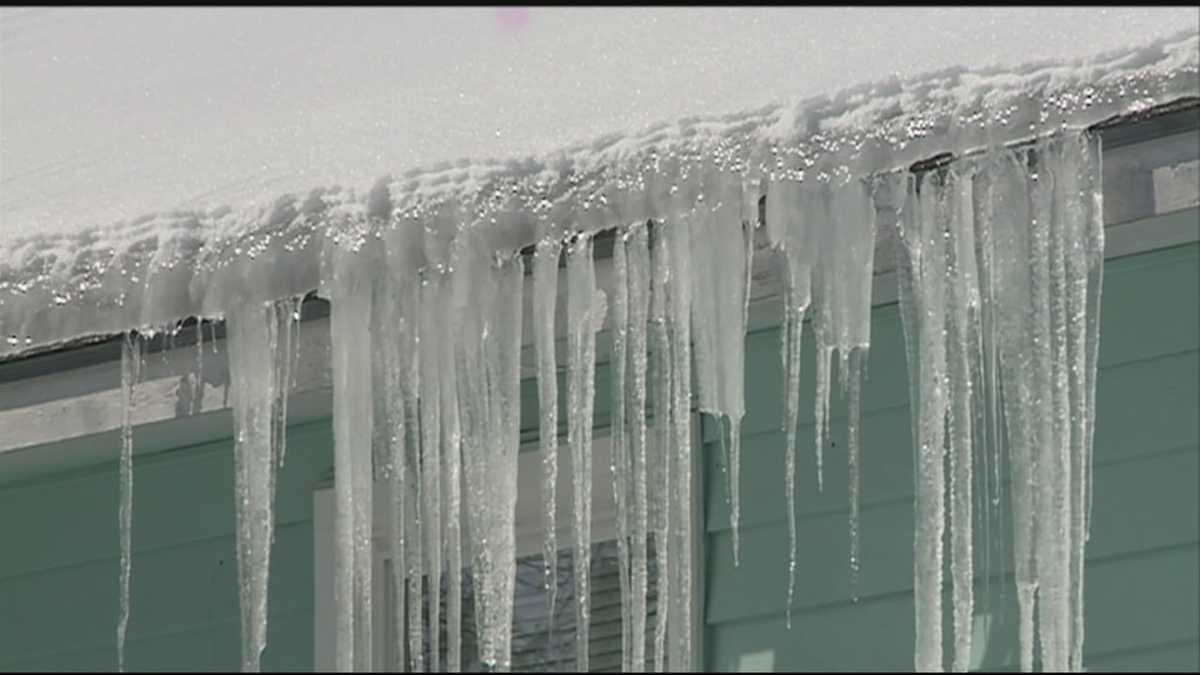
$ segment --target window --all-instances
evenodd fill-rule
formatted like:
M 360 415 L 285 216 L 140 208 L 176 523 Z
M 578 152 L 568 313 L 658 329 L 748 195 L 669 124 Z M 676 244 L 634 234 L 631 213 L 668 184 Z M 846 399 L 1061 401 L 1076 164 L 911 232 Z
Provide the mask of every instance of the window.
M 515 536 L 517 555 L 512 652 L 514 671 L 560 671 L 573 669 L 575 648 L 570 451 L 565 446 L 560 448 L 558 494 L 558 585 L 553 631 L 548 631 L 546 597 L 543 587 L 543 522 L 541 500 L 542 454 L 527 443 L 519 457 Z M 621 613 L 616 538 L 617 530 L 610 464 L 612 441 L 607 436 L 595 438 L 593 445 L 592 598 L 590 657 L 592 671 L 619 671 L 621 667 Z M 314 615 L 314 669 L 332 670 L 335 651 L 333 591 L 333 486 L 324 486 L 314 493 L 315 602 Z M 373 667 L 385 670 L 398 657 L 388 636 L 391 613 L 386 504 L 389 500 L 387 483 L 380 480 L 375 486 L 373 594 Z M 462 653 L 464 671 L 482 671 L 475 655 L 472 575 L 463 570 Z M 652 545 L 648 553 L 650 585 L 648 589 L 647 658 L 653 660 L 656 568 Z M 441 597 L 441 664 L 445 664 L 446 597 L 447 579 L 443 576 Z M 428 664 L 429 633 L 427 624 L 423 632 Z M 701 530 L 696 529 L 694 539 L 702 545 Z M 698 492 L 696 510 L 703 508 Z M 700 568 L 694 565 L 697 582 Z M 692 603 L 699 612 L 700 602 Z
M 549 623 L 546 595 L 542 587 L 544 577 L 542 553 L 518 558 L 512 641 L 512 671 L 528 672 L 533 671 L 559 672 L 574 670 L 575 649 L 574 582 L 571 548 L 560 548 L 557 562 L 558 580 L 554 620 Z M 608 539 L 593 544 L 591 561 L 592 611 L 589 658 L 592 672 L 621 671 L 621 610 L 616 540 Z M 473 585 L 471 575 L 464 570 L 462 576 L 463 617 L 462 658 L 464 672 L 487 672 L 480 664 L 476 652 Z M 655 609 L 655 589 L 656 569 L 651 549 L 649 571 L 647 645 L 653 644 Z M 446 596 L 449 583 L 444 576 L 442 582 L 440 625 L 440 663 L 445 664 L 447 648 Z M 383 599 L 383 617 L 392 617 L 390 573 L 385 580 L 389 588 Z M 423 612 L 425 619 L 424 637 L 425 663 L 429 662 L 430 643 L 427 606 Z M 395 663 L 400 656 L 391 640 L 387 640 L 385 665 Z M 648 654 L 648 670 L 653 668 L 652 654 Z M 384 571 L 390 566 L 391 560 L 385 560 Z

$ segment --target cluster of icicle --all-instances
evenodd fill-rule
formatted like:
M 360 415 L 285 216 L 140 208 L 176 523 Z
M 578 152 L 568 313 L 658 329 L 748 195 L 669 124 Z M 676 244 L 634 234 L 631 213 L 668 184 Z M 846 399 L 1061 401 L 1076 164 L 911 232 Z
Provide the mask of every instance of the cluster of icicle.
M 233 305 L 226 319 L 234 440 L 237 558 L 243 640 L 242 669 L 246 672 L 259 672 L 261 654 L 266 645 L 267 595 L 271 547 L 274 540 L 274 500 L 276 473 L 285 459 L 287 404 L 298 337 L 299 299 L 292 298 L 268 303 L 252 302 Z
M 1089 525 L 1099 302 L 1102 275 L 1103 237 L 1098 140 L 1090 134 L 1063 133 L 1022 147 L 993 150 L 908 179 L 900 201 L 898 274 L 910 378 L 916 485 L 915 541 L 916 669 L 943 670 L 942 621 L 943 545 L 948 497 L 954 671 L 966 671 L 970 663 L 973 607 L 972 530 L 972 466 L 980 456 L 998 468 L 1002 444 L 1009 451 L 1021 670 L 1034 668 L 1034 606 L 1041 663 L 1046 671 L 1082 670 L 1084 553 Z
M 379 241 L 365 231 L 327 246 L 321 291 L 331 301 L 335 436 L 336 557 L 335 562 L 336 667 L 340 670 L 371 670 L 372 477 L 390 480 L 391 608 L 387 640 L 394 641 L 399 661 L 391 668 L 438 671 L 442 666 L 440 598 L 443 576 L 447 580 L 445 669 L 462 670 L 462 567 L 468 563 L 477 588 L 475 616 L 480 661 L 491 670 L 509 666 L 515 572 L 514 510 L 516 501 L 524 261 L 518 254 L 497 255 L 481 230 L 467 230 L 451 238 L 420 227 L 387 229 Z M 428 605 L 429 651 L 425 652 L 423 605 Z
M 678 182 L 652 185 L 664 199 L 664 218 L 615 223 L 611 284 L 597 283 L 593 228 L 571 229 L 534 212 L 531 308 L 543 473 L 547 602 L 553 616 L 558 525 L 555 521 L 559 442 L 558 277 L 565 266 L 566 444 L 571 454 L 577 668 L 588 670 L 593 420 L 598 331 L 610 332 L 612 476 L 616 504 L 624 670 L 689 670 L 693 664 L 693 378 L 698 409 L 717 420 L 727 461 L 735 564 L 738 556 L 740 423 L 744 414 L 744 344 L 760 193 L 769 241 L 785 264 L 781 348 L 785 381 L 785 482 L 790 540 L 788 626 L 796 568 L 795 459 L 802 327 L 808 321 L 816 339 L 816 483 L 820 487 L 835 352 L 849 416 L 850 573 L 853 588 L 859 565 L 859 400 L 868 354 L 876 232 L 891 227 L 897 234 L 897 272 L 910 378 L 916 514 L 914 577 L 917 670 L 942 670 L 943 541 L 949 525 L 954 671 L 969 667 L 973 605 L 973 464 L 999 475 L 1002 457 L 1009 459 L 1022 670 L 1033 668 L 1035 640 L 1045 669 L 1082 669 L 1084 544 L 1087 538 L 1103 239 L 1098 140 L 1089 133 L 1064 132 L 1018 146 L 997 147 L 919 172 L 897 171 L 858 179 L 836 172 L 781 168 L 758 186 L 716 165 L 678 172 Z M 377 198 L 358 219 L 346 217 L 324 242 L 320 293 L 330 300 L 334 408 L 336 668 L 370 670 L 372 662 L 373 485 L 389 481 L 389 633 L 395 669 L 462 670 L 462 568 L 473 574 L 479 659 L 490 670 L 511 667 L 521 360 L 526 260 L 481 226 L 431 227 L 392 217 L 391 204 Z M 283 459 L 286 406 L 297 341 L 297 299 L 231 305 L 227 322 L 235 437 L 238 560 L 245 670 L 256 671 L 264 648 L 275 473 Z M 130 411 L 142 344 L 132 335 L 125 343 L 122 378 L 126 407 L 121 464 L 122 594 L 121 644 L 127 623 L 132 441 Z M 658 565 L 656 626 L 647 626 L 650 546 Z M 440 614 L 443 576 L 446 580 L 444 665 Z M 441 217 L 457 223 L 453 205 Z
M 441 631 L 431 633 L 426 664 L 422 604 L 429 606 L 428 626 L 440 626 L 440 601 L 441 577 L 447 575 L 445 668 L 461 670 L 462 588 L 457 570 L 468 564 L 477 588 L 475 617 L 480 661 L 491 670 L 510 668 L 515 565 L 514 510 L 516 504 L 520 365 L 526 260 L 516 251 L 498 254 L 486 228 L 461 227 L 447 237 L 443 228 L 371 227 L 370 217 L 360 228 L 351 227 L 328 244 L 321 292 L 331 300 L 335 434 L 337 667 L 346 670 L 371 667 L 371 476 L 389 477 L 394 500 L 390 507 L 393 570 L 391 639 L 408 646 L 396 667 L 439 670 Z M 693 199 L 676 199 L 678 219 L 661 224 L 638 221 L 616 227 L 612 285 L 607 295 L 597 282 L 593 232 L 570 230 L 540 219 L 532 260 L 532 325 L 540 403 L 547 602 L 553 610 L 557 553 L 558 359 L 555 331 L 560 266 L 565 259 L 566 391 L 567 444 L 571 458 L 577 668 L 588 670 L 592 485 L 592 445 L 597 333 L 607 323 L 613 336 L 613 481 L 617 504 L 625 667 L 640 670 L 648 664 L 647 634 L 648 561 L 651 544 L 661 568 L 653 657 L 656 668 L 691 668 L 693 460 L 691 401 L 693 342 L 702 409 L 730 418 L 734 449 L 742 407 L 742 359 L 753 227 L 744 227 L 741 175 L 714 171 L 692 179 Z
M 263 303 L 251 300 L 232 304 L 226 319 L 231 406 L 234 425 L 235 507 L 240 611 L 243 630 L 242 670 L 257 673 L 266 641 L 268 583 L 271 547 L 274 542 L 274 498 L 277 469 L 283 465 L 286 449 L 287 404 L 298 352 L 298 333 L 301 297 Z M 145 349 L 154 336 L 162 336 L 164 350 L 172 348 L 182 326 L 175 321 L 158 327 L 126 333 L 122 342 L 121 390 L 123 407 L 119 507 L 121 611 L 117 631 L 117 670 L 125 670 L 125 644 L 130 611 L 129 591 L 132 553 L 133 421 L 136 388 L 146 374 Z M 198 400 L 202 379 L 204 340 L 202 322 L 196 321 L 196 369 L 192 399 Z M 211 342 L 215 353 L 215 328 Z

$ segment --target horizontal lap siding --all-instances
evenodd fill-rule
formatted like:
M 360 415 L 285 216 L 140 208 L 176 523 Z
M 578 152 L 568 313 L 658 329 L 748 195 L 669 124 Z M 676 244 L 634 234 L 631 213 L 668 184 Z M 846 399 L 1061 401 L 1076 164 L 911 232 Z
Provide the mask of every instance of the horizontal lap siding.
M 235 548 L 232 444 L 228 440 L 137 458 L 134 473 L 131 598 L 131 614 L 127 644 L 127 662 L 130 670 L 237 670 L 240 666 L 240 629 Z M 116 664 L 115 635 L 119 604 L 118 580 L 119 552 L 117 521 L 118 484 L 115 463 L 81 473 L 0 490 L 0 529 L 7 544 L 0 556 L 0 670 L 113 670 Z M 312 665 L 313 588 L 312 491 L 333 460 L 328 422 L 291 428 L 286 461 L 279 474 L 277 501 L 278 528 L 272 556 L 268 640 L 262 667 L 273 670 L 310 670 Z
M 784 449 L 778 333 L 772 328 L 747 337 L 747 414 L 743 432 L 741 565 L 733 567 L 726 481 L 719 443 L 706 420 L 707 499 L 706 667 L 734 671 L 742 654 L 772 649 L 776 670 L 911 670 L 914 638 L 912 593 L 913 475 L 906 370 L 897 308 L 891 305 L 874 310 L 869 375 L 863 387 L 861 568 L 858 603 L 851 602 L 849 579 L 845 406 L 835 385 L 829 445 L 824 450 L 825 492 L 817 492 L 813 437 L 813 357 L 811 333 L 806 330 L 797 454 L 798 556 L 792 630 L 785 628 L 788 538 L 784 490 Z M 1197 670 L 1200 659 L 1200 421 L 1200 245 L 1186 246 L 1108 261 L 1104 285 L 1095 459 L 1095 518 L 1088 551 L 1085 664 L 1098 671 L 1131 668 Z M 1016 663 L 1015 611 L 1007 549 L 991 560 L 992 583 L 985 585 L 981 557 L 977 560 L 979 608 L 987 596 L 995 622 L 985 653 L 987 667 L 1004 669 Z

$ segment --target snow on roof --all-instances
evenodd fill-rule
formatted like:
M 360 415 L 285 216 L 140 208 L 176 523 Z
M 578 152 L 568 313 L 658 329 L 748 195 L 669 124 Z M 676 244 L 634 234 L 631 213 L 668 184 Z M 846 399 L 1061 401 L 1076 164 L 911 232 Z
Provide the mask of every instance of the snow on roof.
M 26 234 L 0 242 L 0 354 L 9 357 L 76 338 L 165 325 L 190 316 L 219 317 L 232 303 L 302 294 L 319 287 L 321 243 L 332 234 L 340 245 L 361 246 L 382 227 L 419 227 L 425 245 L 412 257 L 415 266 L 442 260 L 449 240 L 463 228 L 485 228 L 495 249 L 514 251 L 533 242 L 539 231 L 559 235 L 576 230 L 593 231 L 641 219 L 671 217 L 684 199 L 695 198 L 697 168 L 742 176 L 747 218 L 756 218 L 757 197 L 772 180 L 845 179 L 901 168 L 919 159 L 1028 138 L 1067 126 L 1080 127 L 1174 100 L 1200 95 L 1200 33 L 1190 31 L 1142 46 L 1069 61 L 1036 63 L 1010 70 L 953 68 L 903 80 L 895 78 L 793 103 L 771 105 L 737 114 L 688 118 L 653 125 L 636 133 L 608 135 L 540 156 L 501 160 L 449 162 L 380 179 L 368 190 L 326 186 L 247 207 L 165 211 L 73 233 Z

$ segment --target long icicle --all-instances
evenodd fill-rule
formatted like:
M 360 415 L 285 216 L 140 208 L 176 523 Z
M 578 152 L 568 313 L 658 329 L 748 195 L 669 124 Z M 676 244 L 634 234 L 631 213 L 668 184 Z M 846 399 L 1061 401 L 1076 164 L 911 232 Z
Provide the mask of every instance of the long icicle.
M 948 407 L 948 451 L 950 471 L 951 577 L 952 584 L 954 641 L 953 671 L 967 672 L 971 651 L 973 604 L 973 514 L 972 510 L 973 396 L 970 362 L 972 351 L 969 338 L 978 300 L 975 270 L 972 175 L 952 170 L 948 176 L 950 183 L 948 191 L 949 225 L 947 232 L 946 301 L 946 353 L 949 402 Z
M 902 279 L 911 279 L 911 289 L 902 288 L 901 299 L 911 304 L 901 311 L 912 317 L 921 317 L 914 325 L 919 365 L 911 375 L 918 383 L 919 405 L 914 416 L 916 439 L 916 526 L 914 536 L 914 591 L 916 618 L 915 670 L 925 672 L 943 670 L 941 601 L 942 591 L 942 544 L 944 528 L 944 471 L 945 391 L 944 286 L 946 213 L 943 177 L 937 174 L 928 174 L 911 183 L 904 216 L 901 220 L 901 244 L 906 250 L 911 276 L 901 275 Z
M 411 324 L 414 303 L 407 300 L 416 284 L 399 285 L 389 274 L 382 282 L 382 294 L 377 297 L 373 307 L 380 323 L 373 328 L 379 338 L 378 345 L 382 358 L 387 437 L 387 477 L 391 497 L 388 512 L 390 572 L 389 603 L 391 610 L 388 638 L 394 647 L 393 658 L 387 665 L 390 670 L 406 671 L 405 641 L 407 637 L 406 588 L 407 571 L 406 554 L 406 518 L 408 514 L 407 451 L 409 428 L 407 409 L 410 394 L 406 377 L 415 346 Z
M 650 276 L 650 262 L 646 223 L 638 223 L 631 227 L 627 236 L 629 327 L 628 339 L 629 363 L 632 386 L 628 397 L 629 451 L 632 460 L 633 494 L 632 523 L 630 529 L 631 548 L 632 624 L 630 632 L 632 640 L 630 671 L 643 673 L 646 668 L 646 633 L 648 578 L 648 558 L 647 553 L 648 533 L 646 406 L 647 390 L 647 324 Z
M 235 435 L 235 483 L 238 571 L 242 629 L 242 668 L 244 672 L 259 672 L 261 655 L 266 643 L 268 581 L 271 547 L 274 536 L 274 514 L 275 476 L 284 447 L 288 377 L 290 370 L 293 300 L 287 299 L 269 303 L 237 303 L 229 310 L 226 327 Z
M 731 435 L 730 462 L 731 501 L 736 514 L 733 528 L 735 533 L 734 556 L 736 568 L 740 560 L 740 547 L 738 529 L 740 521 L 741 424 L 745 409 L 745 338 L 749 325 L 749 308 L 752 295 L 756 221 L 745 221 L 741 223 L 744 248 L 744 279 L 740 290 L 742 306 L 741 323 L 732 334 L 733 343 L 727 347 L 726 358 L 732 361 L 727 367 L 735 383 L 737 400 L 740 404 L 735 411 L 730 412 Z M 743 200 L 752 199 L 740 188 L 736 195 L 736 206 L 740 212 L 743 208 Z
M 1034 333 L 1035 382 L 1034 429 L 1038 436 L 1039 456 L 1035 505 L 1039 524 L 1035 540 L 1038 587 L 1038 634 L 1043 668 L 1060 672 L 1067 670 L 1067 617 L 1063 610 L 1068 591 L 1066 546 L 1068 497 L 1064 482 L 1067 477 L 1065 449 L 1061 443 L 1064 427 L 1065 399 L 1065 373 L 1061 367 L 1065 354 L 1065 333 L 1061 331 L 1060 283 L 1061 271 L 1060 241 L 1054 210 L 1054 175 L 1046 153 L 1034 150 L 1029 153 L 1030 171 L 1030 190 L 1034 207 L 1030 225 L 1032 278 L 1031 291 Z
M 976 398 L 978 407 L 976 436 L 981 442 L 977 455 L 981 460 L 981 472 L 976 472 L 981 490 L 981 520 L 984 526 L 984 613 L 991 609 L 992 556 L 1001 539 L 992 532 L 1003 532 L 1001 502 L 1002 483 L 1000 479 L 1002 452 L 1000 429 L 1000 398 L 996 314 L 995 254 L 991 207 L 992 184 L 986 172 L 991 166 L 986 158 L 976 162 L 975 185 L 973 190 L 975 218 L 976 262 L 980 300 L 977 334 L 974 339 L 976 384 L 979 388 Z
M 785 290 L 784 326 L 784 358 L 786 411 L 785 416 L 786 447 L 785 452 L 785 491 L 789 540 L 788 581 L 786 612 L 786 627 L 791 630 L 792 607 L 795 591 L 795 577 L 797 562 L 797 524 L 795 494 L 796 452 L 797 429 L 799 414 L 799 398 L 802 342 L 804 321 L 809 301 L 805 286 L 801 287 L 799 275 L 807 272 L 794 270 L 789 256 L 787 268 L 788 281 Z
M 795 487 L 796 473 L 796 441 L 798 432 L 802 341 L 805 318 L 810 308 L 812 295 L 812 264 L 815 260 L 814 251 L 801 203 L 801 184 L 793 180 L 777 180 L 771 184 L 765 198 L 765 214 L 768 234 L 774 233 L 779 248 L 776 260 L 784 280 L 784 303 L 780 350 L 784 382 L 783 398 L 785 402 L 784 429 L 786 439 L 785 458 L 785 491 L 789 537 L 788 584 L 786 607 L 786 626 L 790 630 L 792 623 L 792 608 L 795 591 L 795 575 L 797 564 L 797 548 Z
M 479 346 L 465 350 L 461 382 L 466 383 L 466 402 L 462 409 L 467 441 L 464 450 L 472 539 L 481 662 L 489 668 L 505 672 L 510 668 L 514 589 L 516 572 L 515 523 L 519 437 L 521 315 L 524 269 L 523 259 L 519 256 L 496 262 L 490 269 L 491 274 L 475 280 L 476 291 L 482 296 L 483 325 L 469 333 Z
M 120 537 L 120 584 L 121 604 L 117 632 L 117 668 L 120 673 L 125 671 L 125 642 L 130 613 L 131 547 L 133 473 L 133 420 L 134 390 L 142 375 L 143 351 L 143 339 L 133 331 L 125 334 L 122 345 L 121 385 L 122 389 L 122 443 L 120 459 L 120 503 L 118 516 Z
M 822 316 L 828 313 L 828 301 L 823 299 L 815 304 L 813 322 L 816 356 L 816 389 L 814 404 L 816 472 L 818 492 L 823 492 L 823 451 L 828 434 L 831 380 L 831 364 L 834 347 L 830 342 L 826 327 L 829 320 Z
M 1035 367 L 1030 349 L 1032 330 L 1029 308 L 1030 268 L 1030 205 L 1025 170 L 1016 151 L 1000 150 L 989 156 L 989 198 L 987 209 L 994 236 L 992 281 L 996 300 L 994 315 L 999 358 L 1004 419 L 1010 458 L 1014 570 L 1018 609 L 1019 666 L 1022 672 L 1031 672 L 1033 667 L 1034 613 L 1038 583 L 1034 562 L 1035 519 L 1033 505 L 1033 482 L 1037 474 L 1036 437 L 1031 416 L 1032 401 L 1031 374 Z
M 372 301 L 371 282 L 367 270 L 371 268 L 355 258 L 356 253 L 330 241 L 329 268 L 321 283 L 331 302 L 330 320 L 334 398 L 335 520 L 335 561 L 336 659 L 337 669 L 342 672 L 371 669 L 372 533 L 372 456 L 373 414 L 370 316 Z
M 515 514 L 519 436 L 519 403 L 521 316 L 524 266 L 521 258 L 499 259 L 472 245 L 478 241 L 463 241 L 468 257 L 456 262 L 453 282 L 456 290 L 453 306 L 462 316 L 457 349 L 457 385 L 462 436 L 462 465 L 465 488 L 464 502 L 474 590 L 476 634 L 480 661 L 488 670 L 505 671 L 511 667 L 511 639 L 515 561 Z
M 860 545 L 859 513 L 861 385 L 866 374 L 870 345 L 870 322 L 875 242 L 880 210 L 876 202 L 884 202 L 885 208 L 890 208 L 896 192 L 889 181 L 850 180 L 836 185 L 832 189 L 826 237 L 833 240 L 831 254 L 821 258 L 825 265 L 832 263 L 832 272 L 823 272 L 821 293 L 833 298 L 831 331 L 839 356 L 839 377 L 844 395 L 847 399 L 849 530 L 849 581 L 851 600 L 857 603 L 859 594 Z
M 629 574 L 628 526 L 629 492 L 629 466 L 626 431 L 626 338 L 629 318 L 628 309 L 627 263 L 624 242 L 625 233 L 618 230 L 613 250 L 613 276 L 611 338 L 611 431 L 612 453 L 611 463 L 612 487 L 616 509 L 618 580 L 620 590 L 622 671 L 629 673 L 632 642 L 630 637 L 632 601 Z
M 537 366 L 539 401 L 539 439 L 543 466 L 542 489 L 544 528 L 543 558 L 545 567 L 545 587 L 547 595 L 547 643 L 553 643 L 554 620 L 557 591 L 557 562 L 558 552 L 556 515 L 557 505 L 558 457 L 558 392 L 555 335 L 555 317 L 561 244 L 555 237 L 545 236 L 536 245 L 533 260 L 533 288 L 534 344 Z
M 1061 157 L 1056 158 L 1056 186 L 1062 205 L 1060 232 L 1063 242 L 1064 283 L 1065 361 L 1068 386 L 1067 434 L 1069 438 L 1067 481 L 1070 489 L 1068 506 L 1069 544 L 1069 597 L 1068 601 L 1069 627 L 1068 669 L 1078 673 L 1082 668 L 1083 619 L 1083 577 L 1085 557 L 1084 514 L 1086 455 L 1084 450 L 1086 437 L 1086 320 L 1080 321 L 1079 316 L 1085 316 L 1088 280 L 1085 241 L 1088 205 L 1082 198 L 1083 186 L 1086 182 L 1085 166 L 1080 162 L 1086 155 L 1086 140 L 1081 138 L 1063 140 Z
M 443 530 L 442 539 L 445 552 L 447 581 L 446 638 L 447 644 L 446 667 L 449 672 L 462 671 L 461 641 L 462 635 L 462 545 L 461 522 L 462 501 L 461 494 L 461 431 L 455 367 L 456 361 L 455 331 L 457 324 L 457 313 L 453 311 L 442 311 L 441 338 L 438 342 L 440 366 L 439 370 L 440 420 L 442 424 L 442 484 L 443 506 L 442 518 Z M 450 283 L 445 283 L 442 289 L 442 307 L 452 306 Z
M 674 628 L 672 670 L 676 672 L 691 671 L 692 651 L 691 597 L 692 593 L 692 543 L 691 352 L 690 326 L 691 308 L 690 231 L 684 223 L 678 221 L 667 225 L 667 244 L 671 251 L 670 300 L 668 304 L 671 339 L 673 396 L 671 404 L 672 434 L 673 489 L 676 508 L 672 510 L 671 531 L 674 548 L 672 558 L 677 584 L 671 624 Z
M 1081 465 L 1078 470 L 1079 490 L 1077 539 L 1073 543 L 1077 558 L 1075 569 L 1078 578 L 1074 592 L 1075 615 L 1072 650 L 1072 668 L 1083 671 L 1084 615 L 1084 574 L 1087 544 L 1090 532 L 1093 489 L 1093 438 L 1095 427 L 1095 400 L 1098 359 L 1100 304 L 1103 278 L 1104 242 L 1101 137 L 1097 134 L 1085 133 L 1078 139 L 1080 188 L 1079 194 L 1085 219 L 1078 234 L 1084 268 L 1076 271 L 1084 277 L 1086 286 L 1079 311 L 1085 311 L 1083 345 L 1082 412 L 1082 418 L 1074 427 L 1081 438 L 1077 447 L 1075 461 Z M 1078 313 L 1071 313 L 1077 322 Z
M 743 176 L 710 166 L 704 177 L 707 187 L 698 195 L 695 215 L 686 221 L 691 234 L 693 290 L 691 307 L 695 365 L 700 410 L 711 414 L 718 423 L 723 444 L 725 422 L 729 428 L 727 463 L 731 542 L 735 568 L 740 562 L 740 473 L 741 423 L 744 416 L 744 371 L 745 339 L 753 262 L 754 226 L 743 221 Z M 715 195 L 716 199 L 705 199 L 705 194 Z
M 847 368 L 848 428 L 848 485 L 849 507 L 849 552 L 851 597 L 854 602 L 858 602 L 860 559 L 860 433 L 861 387 L 866 351 L 860 348 L 854 348 L 850 352 L 844 362 Z
M 441 335 L 441 315 L 444 310 L 441 288 L 444 282 L 444 274 L 441 267 L 435 271 L 427 270 L 428 276 L 422 280 L 421 295 L 421 338 L 419 346 L 421 381 L 420 403 L 422 436 L 420 448 L 423 509 L 422 520 L 425 553 L 423 565 L 428 590 L 429 644 L 428 666 L 430 671 L 438 672 L 440 659 L 440 622 L 442 558 L 441 421 L 441 343 L 445 336 Z
M 671 562 L 670 527 L 671 464 L 669 460 L 671 443 L 671 399 L 673 388 L 667 309 L 669 294 L 670 261 L 663 225 L 655 223 L 651 251 L 651 284 L 650 329 L 655 369 L 653 379 L 653 410 L 655 418 L 655 429 L 650 466 L 656 496 L 654 512 L 655 527 L 654 542 L 658 571 L 656 582 L 655 672 L 665 672 L 668 664 L 667 653 L 667 629 L 672 603 L 670 579 L 673 573 Z
M 412 673 L 425 671 L 423 610 L 422 606 L 424 549 L 423 526 L 424 497 L 421 476 L 420 447 L 422 440 L 420 408 L 421 377 L 419 353 L 421 315 L 419 282 L 414 276 L 405 296 L 409 316 L 407 344 L 411 347 L 401 369 L 405 427 L 405 442 L 400 460 L 401 475 L 397 477 L 406 495 L 404 502 L 406 512 L 402 518 L 404 537 L 404 575 L 406 580 L 407 638 L 407 664 Z
M 574 567 L 576 603 L 576 669 L 585 673 L 589 668 L 590 576 L 592 464 L 591 441 L 594 392 L 595 352 L 595 332 L 602 317 L 597 311 L 601 308 L 595 283 L 591 236 L 581 233 L 568 250 L 568 385 L 569 443 L 572 455 L 574 515 L 575 520 Z

